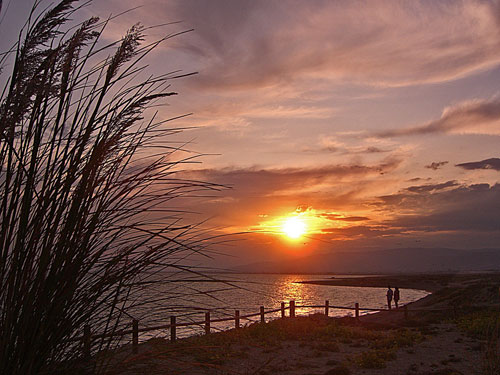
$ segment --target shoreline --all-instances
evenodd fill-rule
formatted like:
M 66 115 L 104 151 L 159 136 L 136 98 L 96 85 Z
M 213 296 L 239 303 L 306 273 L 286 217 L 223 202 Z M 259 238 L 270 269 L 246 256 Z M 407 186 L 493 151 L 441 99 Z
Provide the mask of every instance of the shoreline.
M 429 295 L 407 304 L 409 315 L 406 320 L 403 308 L 363 315 L 357 319 L 353 317 L 326 317 L 321 313 L 293 318 L 278 319 L 264 323 L 254 323 L 249 326 L 206 335 L 195 336 L 173 342 L 163 338 L 152 339 L 139 345 L 138 354 L 132 354 L 129 346 L 122 347 L 117 353 L 115 373 L 130 375 L 143 373 L 146 367 L 153 372 L 169 370 L 173 374 L 203 375 L 208 374 L 226 375 L 243 373 L 263 375 L 281 374 L 298 375 L 430 375 L 436 373 L 449 375 L 473 373 L 478 365 L 483 366 L 485 339 L 476 332 L 468 333 L 463 327 L 479 327 L 478 323 L 496 316 L 499 306 L 498 290 L 500 279 L 500 273 L 492 275 L 413 275 L 313 280 L 302 283 L 338 286 L 369 287 L 387 287 L 387 282 L 404 289 L 416 289 L 430 291 Z
M 477 288 L 481 284 L 495 284 L 500 285 L 500 273 L 449 274 L 435 274 L 425 275 L 417 274 L 409 275 L 371 276 L 356 278 L 339 278 L 303 281 L 299 283 L 321 285 L 363 287 L 382 287 L 386 288 L 390 285 L 393 287 L 397 286 L 401 289 L 414 289 L 427 291 L 429 294 L 415 301 L 405 304 L 412 318 L 426 319 L 428 315 L 442 314 L 447 311 L 453 311 L 458 308 L 469 308 L 473 305 L 472 300 L 477 297 L 481 298 L 480 292 L 472 293 L 469 299 L 461 298 L 459 291 L 463 292 L 470 288 Z M 397 326 L 403 324 L 404 316 L 401 308 L 360 315 L 360 322 L 364 323 Z M 498 299 L 494 301 L 483 298 L 485 307 L 489 302 L 498 303 Z M 435 310 L 434 313 L 427 311 L 415 311 L 415 309 Z M 441 314 L 437 310 L 442 310 Z
M 394 275 L 374 276 L 344 277 L 326 279 L 301 281 L 297 283 L 320 285 L 342 286 L 363 287 L 371 287 L 386 288 L 390 286 L 394 287 L 397 286 L 401 289 L 411 289 L 424 290 L 433 293 L 444 288 L 451 283 L 459 279 L 464 279 L 477 278 L 479 275 L 462 275 L 452 274 L 426 275 L 414 274 L 412 275 Z

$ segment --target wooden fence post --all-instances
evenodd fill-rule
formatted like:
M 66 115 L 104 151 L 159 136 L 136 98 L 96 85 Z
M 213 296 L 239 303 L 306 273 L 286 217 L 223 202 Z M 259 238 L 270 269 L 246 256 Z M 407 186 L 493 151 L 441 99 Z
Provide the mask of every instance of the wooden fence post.
M 295 316 L 295 302 L 294 300 L 290 300 L 290 304 L 289 302 L 290 308 L 290 317 L 294 318 Z
M 207 311 L 205 314 L 205 334 L 210 334 L 210 311 Z
M 176 340 L 176 318 L 175 316 L 171 316 L 170 319 L 170 338 L 171 342 L 175 342 Z
M 91 355 L 91 330 L 90 325 L 85 325 L 84 327 L 83 340 L 83 350 L 84 358 L 86 359 L 90 359 Z
M 91 325 L 85 324 L 83 331 L 82 341 L 83 359 L 91 359 L 92 342 Z M 139 338 L 139 321 L 136 319 L 132 319 L 132 351 L 134 354 L 138 354 Z M 176 316 L 170 316 L 170 339 L 172 342 L 176 341 Z M 205 311 L 205 334 L 211 334 L 211 328 L 210 311 Z M 296 300 L 289 300 L 289 307 L 290 311 L 289 315 L 292 319 L 296 317 Z M 234 320 L 236 329 L 240 328 L 240 310 L 235 310 Z M 265 316 L 265 310 L 264 306 L 260 306 L 260 323 L 266 323 Z M 286 316 L 286 303 L 282 301 L 280 309 L 282 319 Z M 360 319 L 360 307 L 358 302 L 355 302 L 355 319 Z M 403 305 L 402 308 L 405 320 L 409 320 L 409 311 L 407 305 Z M 325 300 L 325 314 L 328 318 L 330 306 L 329 300 Z M 455 306 L 452 307 L 455 313 Z M 231 320 L 230 319 L 222 319 L 224 320 Z
M 139 333 L 139 329 L 138 327 L 139 321 L 135 319 L 133 319 L 132 322 L 132 350 L 133 354 L 137 354 L 138 352 L 138 343 L 139 343 L 138 339 Z

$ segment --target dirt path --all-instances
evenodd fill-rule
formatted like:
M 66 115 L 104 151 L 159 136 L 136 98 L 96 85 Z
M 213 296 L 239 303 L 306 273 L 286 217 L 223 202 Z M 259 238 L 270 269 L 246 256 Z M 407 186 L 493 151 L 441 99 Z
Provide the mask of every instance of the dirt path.
M 498 309 L 486 308 L 484 304 L 494 302 L 497 297 L 500 275 L 483 277 L 484 275 L 452 277 L 448 276 L 418 276 L 433 294 L 408 305 L 409 320 L 399 311 L 386 311 L 356 318 L 328 318 L 321 314 L 305 317 L 279 319 L 265 324 L 257 323 L 245 328 L 180 340 L 173 344 L 163 339 L 152 340 L 140 346 L 138 355 L 130 356 L 130 348 L 122 348 L 121 361 L 109 374 L 120 374 L 261 375 L 281 374 L 300 375 L 351 375 L 355 374 L 378 375 L 465 375 L 496 374 L 500 372 L 481 372 L 484 364 L 486 341 L 480 337 L 468 334 L 455 323 L 462 317 L 467 317 L 485 311 L 492 313 L 498 327 Z M 368 286 L 379 286 L 388 280 L 367 279 L 354 281 Z M 407 284 L 396 281 L 402 287 L 416 287 L 417 278 L 406 277 Z M 334 280 L 341 283 L 345 280 Z
M 410 375 L 438 373 L 471 375 L 476 373 L 477 364 L 481 362 L 480 343 L 476 340 L 467 338 L 456 330 L 453 325 L 445 324 L 439 324 L 431 327 L 422 342 L 405 348 L 398 349 L 394 354 L 394 358 L 385 363 L 385 368 L 365 368 L 361 366 L 379 366 L 376 357 L 372 358 L 367 357 L 363 362 L 359 362 L 362 353 L 370 352 L 368 340 L 359 339 L 344 343 L 340 342 L 333 352 L 329 346 L 316 342 L 284 341 L 280 349 L 249 348 L 247 352 L 248 358 L 231 360 L 223 366 L 226 373 L 251 374 L 262 374 L 319 375 L 341 373 L 343 368 L 349 369 L 344 373 L 374 375 Z M 199 374 L 208 374 L 217 372 L 203 371 Z

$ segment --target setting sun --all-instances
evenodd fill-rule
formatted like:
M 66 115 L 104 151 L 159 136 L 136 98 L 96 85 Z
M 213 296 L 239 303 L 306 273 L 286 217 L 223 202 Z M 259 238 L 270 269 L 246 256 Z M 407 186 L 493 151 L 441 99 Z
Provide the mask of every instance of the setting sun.
M 304 222 L 301 218 L 297 217 L 291 217 L 286 220 L 283 225 L 282 229 L 285 234 L 289 237 L 293 239 L 296 239 L 300 237 L 304 234 L 306 230 L 306 226 Z

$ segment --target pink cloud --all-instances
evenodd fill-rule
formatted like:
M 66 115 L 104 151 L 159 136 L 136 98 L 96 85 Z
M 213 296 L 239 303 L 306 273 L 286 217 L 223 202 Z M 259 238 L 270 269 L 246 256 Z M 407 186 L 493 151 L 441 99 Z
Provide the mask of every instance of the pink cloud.
M 411 127 L 384 131 L 375 134 L 380 137 L 390 137 L 431 134 L 436 133 L 482 134 L 500 135 L 500 99 L 494 99 L 492 100 L 482 100 L 466 101 L 456 105 L 445 108 L 440 118 L 427 123 Z
M 197 80 L 198 86 L 224 89 L 239 89 L 290 83 L 298 78 L 346 79 L 387 86 L 442 82 L 464 76 L 497 65 L 500 61 L 500 40 L 496 8 L 484 2 L 476 1 L 439 3 L 435 2 L 391 2 L 373 1 L 361 4 L 354 1 L 322 2 L 289 1 L 285 2 L 250 1 L 216 1 L 204 2 L 184 0 L 176 3 L 174 10 L 178 16 L 196 29 L 195 36 L 185 49 L 203 61 L 202 73 Z

